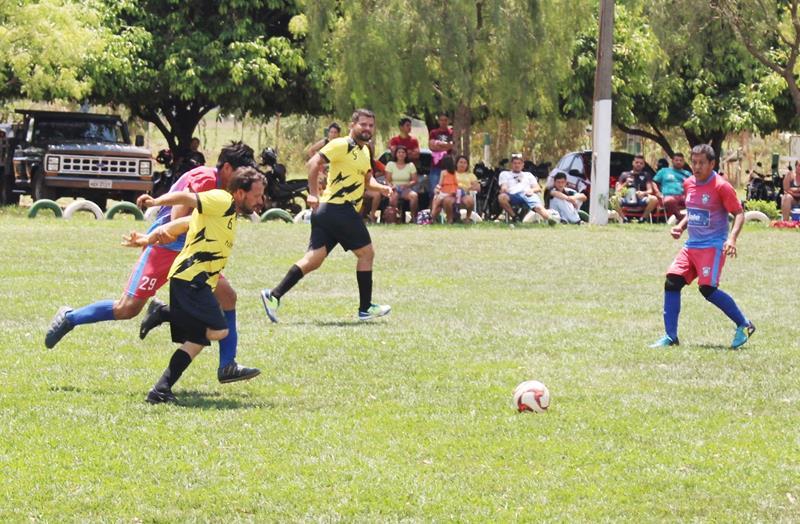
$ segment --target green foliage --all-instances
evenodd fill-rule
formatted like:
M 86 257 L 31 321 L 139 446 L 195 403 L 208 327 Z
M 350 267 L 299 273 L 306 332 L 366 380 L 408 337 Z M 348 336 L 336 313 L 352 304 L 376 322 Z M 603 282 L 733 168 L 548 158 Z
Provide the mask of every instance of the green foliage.
M 104 22 L 112 33 L 109 44 L 92 61 L 91 72 L 95 82 L 93 94 L 97 101 L 128 105 L 136 115 L 155 123 L 165 134 L 171 146 L 186 145 L 201 116 L 218 105 L 223 111 L 264 115 L 312 106 L 312 102 L 298 85 L 305 67 L 301 38 L 303 30 L 302 19 L 292 18 L 300 12 L 296 1 L 193 0 L 182 2 L 162 2 L 154 0 L 106 0 L 104 4 Z
M 754 200 L 749 200 L 745 202 L 745 209 L 749 211 L 760 211 L 773 220 L 780 218 L 780 211 L 774 201 Z
M 737 244 L 740 256 L 725 263 L 724 286 L 760 328 L 741 352 L 728 351 L 733 325 L 692 287 L 682 293 L 681 346 L 658 351 L 644 347 L 662 332 L 663 271 L 680 247 L 663 226 L 561 227 L 375 227 L 375 298 L 395 306 L 390 317 L 368 325 L 353 320 L 357 302 L 354 256 L 336 249 L 320 269 L 302 280 L 282 301 L 280 325 L 266 321 L 257 290 L 277 282 L 308 244 L 307 226 L 240 222 L 234 254 L 225 273 L 238 292 L 239 362 L 263 369 L 256 380 L 223 386 L 216 383 L 217 343 L 198 356 L 175 387 L 180 406 L 148 406 L 142 399 L 175 351 L 166 325 L 155 330 L 143 342 L 138 339 L 138 320 L 78 326 L 52 350 L 43 350 L 43 335 L 57 307 L 116 297 L 139 253 L 118 246 L 121 235 L 141 225 L 130 220 L 99 221 L 78 217 L 70 221 L 2 215 L 0 233 L 17 260 L 34 262 L 1 266 L 0 367 L 0 522 L 796 522 L 800 519 L 797 440 L 800 344 L 782 313 L 796 304 L 796 289 L 778 284 L 796 279 L 796 232 L 746 226 Z M 513 386 L 525 379 L 542 379 L 553 396 L 549 414 L 516 414 L 509 405 Z M 566 264 L 566 273 L 552 279 L 550 264 Z
M 91 2 L 81 3 L 68 0 L 37 0 L 39 1 L 0 2 L 0 99 L 23 98 L 50 100 L 57 99 L 82 100 L 90 91 L 93 84 L 91 79 L 85 75 L 84 67 L 88 57 L 102 48 L 106 34 L 99 24 L 99 17 Z

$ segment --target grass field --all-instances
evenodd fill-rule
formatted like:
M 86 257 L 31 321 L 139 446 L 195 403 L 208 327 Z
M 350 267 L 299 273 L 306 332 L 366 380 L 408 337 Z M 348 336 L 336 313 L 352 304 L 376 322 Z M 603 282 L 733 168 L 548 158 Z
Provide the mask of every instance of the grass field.
M 684 291 L 680 347 L 662 351 L 646 348 L 661 332 L 662 274 L 679 247 L 662 226 L 560 227 L 372 227 L 376 251 L 376 299 L 394 305 L 391 316 L 367 325 L 354 322 L 357 298 L 353 256 L 337 249 L 319 271 L 303 280 L 283 301 L 280 325 L 269 324 L 257 296 L 261 287 L 275 284 L 305 249 L 307 225 L 242 223 L 227 274 L 239 293 L 240 363 L 261 367 L 263 374 L 251 382 L 221 386 L 216 381 L 217 345 L 202 353 L 175 387 L 179 406 L 149 406 L 142 400 L 175 349 L 163 327 L 140 342 L 137 321 L 79 326 L 53 350 L 43 348 L 44 331 L 60 304 L 78 305 L 118 296 L 138 253 L 116 245 L 133 221 L 29 219 L 0 211 L 0 236 L 3 240 L 0 297 L 0 522 L 394 522 L 398 521 L 553 522 L 800 522 L 800 396 L 797 315 L 798 233 L 747 226 L 739 243 L 740 257 L 726 266 L 722 282 L 759 329 L 742 351 L 728 351 L 734 327 L 692 287 Z M 509 407 L 512 388 L 526 378 L 547 383 L 553 400 L 546 415 L 518 414 Z

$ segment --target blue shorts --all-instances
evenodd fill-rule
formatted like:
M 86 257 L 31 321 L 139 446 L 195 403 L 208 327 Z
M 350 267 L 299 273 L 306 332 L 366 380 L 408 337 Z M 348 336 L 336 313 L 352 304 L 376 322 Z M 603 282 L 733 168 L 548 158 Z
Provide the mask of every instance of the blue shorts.
M 515 194 L 510 194 L 509 198 L 511 205 L 525 206 L 529 209 L 533 209 L 542 205 L 541 201 L 537 193 L 529 196 L 522 193 L 517 193 Z

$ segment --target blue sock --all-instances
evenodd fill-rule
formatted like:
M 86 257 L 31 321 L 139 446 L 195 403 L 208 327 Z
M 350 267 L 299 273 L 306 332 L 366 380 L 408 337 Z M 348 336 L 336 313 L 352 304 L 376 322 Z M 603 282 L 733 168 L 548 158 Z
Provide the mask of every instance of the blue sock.
M 732 297 L 719 289 L 717 289 L 707 297 L 707 300 L 719 308 L 735 323 L 737 327 L 746 325 L 748 322 Z
M 219 358 L 219 367 L 221 368 L 234 361 L 237 353 L 238 339 L 238 335 L 236 327 L 236 310 L 223 311 L 226 320 L 229 333 L 227 337 L 219 341 L 219 349 L 220 353 Z
M 88 324 L 103 321 L 109 321 L 114 320 L 113 308 L 114 300 L 105 300 L 96 302 L 73 311 L 66 315 L 67 320 L 74 326 L 84 324 Z
M 666 335 L 674 341 L 678 340 L 677 332 L 678 322 L 681 306 L 681 295 L 680 291 L 665 291 L 664 298 L 664 309 L 663 313 Z

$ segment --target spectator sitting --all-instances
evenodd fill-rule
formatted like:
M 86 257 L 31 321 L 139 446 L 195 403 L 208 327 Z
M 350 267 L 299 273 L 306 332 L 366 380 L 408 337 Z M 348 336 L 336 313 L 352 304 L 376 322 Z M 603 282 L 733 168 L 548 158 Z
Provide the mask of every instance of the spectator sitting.
M 555 223 L 543 206 L 539 195 L 541 189 L 534 175 L 529 172 L 521 171 L 524 164 L 522 154 L 512 154 L 511 165 L 511 171 L 506 170 L 500 173 L 499 178 L 500 193 L 497 200 L 512 221 L 516 216 L 512 206 L 516 205 L 532 210 L 550 223 Z
M 408 152 L 404 145 L 397 145 L 393 151 L 394 160 L 387 163 L 385 173 L 385 183 L 393 187 L 394 190 L 389 198 L 389 206 L 395 209 L 399 209 L 398 203 L 403 199 L 408 202 L 410 212 L 412 217 L 416 217 L 418 209 L 418 194 L 413 190 L 418 178 L 415 165 L 411 162 L 407 162 Z
M 399 124 L 399 135 L 392 137 L 389 142 L 389 148 L 394 158 L 398 146 L 404 146 L 407 152 L 407 160 L 411 162 L 415 162 L 419 159 L 420 151 L 418 140 L 410 134 L 412 123 L 410 118 L 405 117 L 400 119 Z
M 789 172 L 784 176 L 783 183 L 784 194 L 781 200 L 781 206 L 782 220 L 789 221 L 791 217 L 791 211 L 793 208 L 800 207 L 800 161 L 795 163 L 795 169 Z
M 456 204 L 463 206 L 466 211 L 465 223 L 472 223 L 472 216 L 475 206 L 475 199 L 471 193 L 480 191 L 480 184 L 475 174 L 469 171 L 469 159 L 464 155 L 459 155 L 456 161 L 456 174 L 458 185 L 458 192 L 456 198 Z
M 626 207 L 644 208 L 640 221 L 644 222 L 652 219 L 652 213 L 656 208 L 658 204 L 658 190 L 651 178 L 644 170 L 645 162 L 643 155 L 635 155 L 633 162 L 632 170 L 622 174 L 618 180 L 615 188 L 617 193 L 620 197 L 621 213 L 624 217 Z
M 549 190 L 550 198 L 550 208 L 558 213 L 561 218 L 561 223 L 578 224 L 582 222 L 578 211 L 587 199 L 586 195 L 575 190 L 567 186 L 567 175 L 562 170 L 554 174 L 554 187 Z
M 336 122 L 332 122 L 325 130 L 326 137 L 308 146 L 305 151 L 308 158 L 312 157 L 320 150 L 331 140 L 338 138 L 341 132 L 341 128 Z
M 447 223 L 452 225 L 454 218 L 454 208 L 457 196 L 458 188 L 458 180 L 455 171 L 455 164 L 451 155 L 445 155 L 439 164 L 442 168 L 440 182 L 435 188 L 434 197 L 431 212 L 431 218 L 435 224 L 442 209 L 444 209 Z
M 429 174 L 429 191 L 431 194 L 435 193 L 435 188 L 439 183 L 439 179 L 442 168 L 441 163 L 444 157 L 450 155 L 453 149 L 453 132 L 449 125 L 449 118 L 444 112 L 438 115 L 438 127 L 429 132 L 429 147 L 432 153 L 432 163 Z
M 667 217 L 675 216 L 677 220 L 681 218 L 680 211 L 685 209 L 684 181 L 691 176 L 691 173 L 685 169 L 685 159 L 682 153 L 674 153 L 672 159 L 672 167 L 666 167 L 659 170 L 656 174 L 653 180 L 657 185 L 663 198 L 663 203 Z
M 192 137 L 190 144 L 190 149 L 188 159 L 196 166 L 201 166 L 205 165 L 205 158 L 203 154 L 199 150 L 200 143 L 200 139 L 196 137 Z

